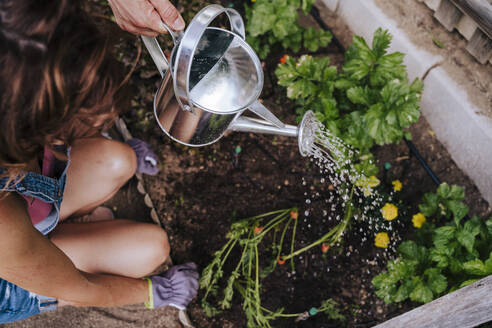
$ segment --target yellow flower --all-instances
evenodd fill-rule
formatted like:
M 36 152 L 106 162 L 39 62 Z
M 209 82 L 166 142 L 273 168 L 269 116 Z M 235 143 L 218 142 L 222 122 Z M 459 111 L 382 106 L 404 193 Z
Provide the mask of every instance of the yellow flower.
M 398 208 L 394 205 L 390 203 L 386 203 L 382 209 L 381 208 L 381 212 L 383 216 L 386 220 L 390 221 L 394 219 L 398 216 Z
M 368 183 L 369 187 L 373 188 L 379 185 L 380 184 L 380 180 L 375 176 L 370 176 L 369 179 Z
M 413 215 L 412 220 L 412 222 L 415 228 L 421 228 L 423 223 L 426 222 L 426 218 L 423 214 L 419 212 L 418 214 Z
M 379 232 L 381 233 L 377 233 L 375 238 L 374 243 L 376 247 L 385 248 L 387 248 L 389 243 L 389 237 L 387 233 L 385 232 Z
M 402 187 L 402 184 L 400 180 L 394 180 L 392 183 L 394 187 L 394 191 L 401 191 Z
M 366 176 L 362 176 L 359 180 L 357 180 L 355 184 L 362 189 L 364 196 L 370 196 L 372 193 L 372 189 L 380 184 L 380 180 L 375 176 L 370 176 L 368 179 Z

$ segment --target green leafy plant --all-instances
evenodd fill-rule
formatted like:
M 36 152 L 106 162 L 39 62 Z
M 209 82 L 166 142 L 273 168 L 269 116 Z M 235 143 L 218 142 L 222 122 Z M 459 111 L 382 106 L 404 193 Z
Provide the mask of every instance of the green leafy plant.
M 353 215 L 352 192 L 346 207 L 344 219 L 319 239 L 298 250 L 294 250 L 294 244 L 298 222 L 297 218 L 298 214 L 296 207 L 267 213 L 234 222 L 227 236 L 228 240 L 222 248 L 214 253 L 214 257 L 211 263 L 203 270 L 199 287 L 205 291 L 201 300 L 201 304 L 206 314 L 212 316 L 231 307 L 234 291 L 238 291 L 242 299 L 243 309 L 247 319 L 247 327 L 271 327 L 271 321 L 276 319 L 293 317 L 304 318 L 323 312 L 336 321 L 345 319 L 336 308 L 336 303 L 329 299 L 325 301 L 317 308 L 313 308 L 303 313 L 284 313 L 284 308 L 271 310 L 263 306 L 261 298 L 262 286 L 261 282 L 279 265 L 283 265 L 286 261 L 290 260 L 291 270 L 295 271 L 294 258 L 310 249 L 323 243 L 334 244 L 340 240 Z M 224 277 L 224 265 L 236 260 L 228 277 Z M 287 255 L 282 255 L 286 248 L 285 246 L 289 228 L 292 228 L 290 246 L 286 251 Z M 265 263 L 260 253 L 262 249 L 270 252 L 271 256 Z M 239 256 L 230 257 L 235 247 L 239 252 Z M 211 303 L 210 298 L 214 299 L 217 306 Z M 223 292 L 219 295 L 221 288 Z
M 492 219 L 485 220 L 475 217 L 463 222 L 468 210 L 467 206 L 460 201 L 464 199 L 464 190 L 456 185 L 450 186 L 444 182 L 438 188 L 436 194 L 426 194 L 420 207 L 423 213 L 436 221 L 443 218 L 449 219 L 440 226 L 430 223 L 424 223 L 421 230 L 416 231 L 416 241 L 405 241 L 399 246 L 398 251 L 399 256 L 396 260 L 388 262 L 387 271 L 375 277 L 372 282 L 376 290 L 376 295 L 381 298 L 387 303 L 400 302 L 408 298 L 413 301 L 426 303 L 438 297 L 444 293 L 453 291 L 476 281 L 492 273 Z M 431 204 L 431 200 L 437 203 Z
M 469 209 L 463 202 L 465 195 L 464 190 L 458 186 L 454 185 L 450 187 L 447 183 L 443 183 L 438 188 L 436 193 L 426 193 L 423 198 L 422 202 L 419 206 L 419 208 L 426 217 L 434 217 L 440 219 L 441 217 L 450 218 L 453 214 L 456 219 L 461 220 Z
M 420 94 L 424 85 L 417 78 L 410 84 L 403 61 L 403 54 L 398 52 L 388 54 L 387 50 L 391 40 L 391 34 L 381 29 L 377 29 L 374 34 L 372 48 L 359 36 L 354 36 L 353 44 L 345 54 L 346 61 L 343 67 L 343 72 L 338 73 L 336 68 L 329 65 L 329 59 L 324 57 L 315 58 L 303 55 L 296 63 L 294 59 L 287 59 L 286 64 L 280 64 L 276 70 L 279 84 L 287 88 L 287 97 L 295 100 L 299 106 L 298 113 L 301 117 L 308 110 L 315 111 L 319 119 L 336 135 L 365 154 L 375 144 L 381 145 L 399 142 L 404 136 L 410 138 L 410 133 L 404 130 L 417 121 L 420 115 L 419 106 Z
M 255 50 L 262 59 L 266 58 L 270 51 L 276 47 L 280 46 L 284 49 L 289 49 L 295 52 L 299 51 L 303 46 L 310 51 L 317 51 L 319 47 L 324 47 L 330 43 L 332 36 L 330 32 L 309 28 L 305 29 L 298 24 L 299 12 L 300 9 L 306 15 L 310 10 L 314 0 L 258 0 L 250 7 L 245 4 L 247 24 L 246 28 L 247 34 L 247 41 Z

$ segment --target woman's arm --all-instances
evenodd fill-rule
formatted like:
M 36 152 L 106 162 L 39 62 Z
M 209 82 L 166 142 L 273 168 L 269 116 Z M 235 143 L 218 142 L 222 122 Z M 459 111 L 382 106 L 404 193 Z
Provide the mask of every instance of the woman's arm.
M 148 283 L 143 280 L 110 275 L 96 274 L 91 274 L 79 271 L 65 254 L 34 228 L 30 221 L 24 202 L 20 197 L 14 194 L 9 194 L 0 200 L 0 277 L 25 289 L 41 295 L 58 298 L 76 306 L 116 306 L 139 303 L 148 300 Z

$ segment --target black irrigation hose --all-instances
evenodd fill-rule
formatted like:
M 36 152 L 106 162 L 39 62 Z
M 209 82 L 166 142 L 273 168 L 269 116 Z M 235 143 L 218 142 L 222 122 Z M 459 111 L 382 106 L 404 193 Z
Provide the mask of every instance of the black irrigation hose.
M 441 183 L 440 180 L 427 163 L 421 156 L 413 142 L 405 138 L 404 139 L 406 144 L 410 150 L 412 154 L 416 157 L 424 169 L 431 178 L 438 187 Z M 345 47 L 341 43 L 336 37 L 331 30 L 323 20 L 320 15 L 319 9 L 315 6 L 312 6 L 311 15 L 318 24 L 323 30 L 331 32 L 332 36 L 332 40 L 339 49 L 343 52 L 345 52 Z
M 332 35 L 332 41 L 343 54 L 345 50 L 345 49 L 341 42 L 339 41 L 331 30 L 321 17 L 319 10 L 316 6 L 313 5 L 311 10 L 310 13 L 311 15 L 322 29 L 326 31 L 329 31 Z
M 428 174 L 436 185 L 439 186 L 441 183 L 440 179 L 437 176 L 429 166 L 426 161 L 422 158 L 415 145 L 413 142 L 405 138 L 403 139 L 412 153 L 419 161 L 423 167 L 424 169 Z

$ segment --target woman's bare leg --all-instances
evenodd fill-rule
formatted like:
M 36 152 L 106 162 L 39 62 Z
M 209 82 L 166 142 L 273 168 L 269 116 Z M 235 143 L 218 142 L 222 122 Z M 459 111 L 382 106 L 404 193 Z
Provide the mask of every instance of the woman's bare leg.
M 50 236 L 51 241 L 69 257 L 78 269 L 90 273 L 106 273 L 135 278 L 140 278 L 149 274 L 166 261 L 169 255 L 169 245 L 167 235 L 164 230 L 156 225 L 120 219 L 107 221 L 88 223 L 61 223 Z
M 71 259 L 78 269 L 91 273 L 105 273 L 138 278 L 142 277 L 150 273 L 167 260 L 169 253 L 169 245 L 166 232 L 156 225 L 126 220 L 112 220 L 107 221 L 88 223 L 60 223 L 50 235 L 50 240 Z M 89 212 L 113 196 L 126 181 L 133 176 L 136 170 L 136 156 L 132 148 L 123 143 L 103 138 L 90 138 L 79 140 L 73 144 L 70 158 L 71 162 L 67 175 L 67 182 L 61 207 L 61 219 L 63 220 L 73 215 L 81 215 Z
M 60 219 L 63 220 L 73 215 L 80 215 L 88 213 L 99 205 L 111 198 L 135 173 L 137 165 L 135 153 L 130 146 L 120 142 L 100 137 L 101 138 L 90 138 L 77 140 L 72 146 L 70 158 L 71 163 L 68 169 L 67 178 L 67 182 L 61 207 L 61 212 Z

